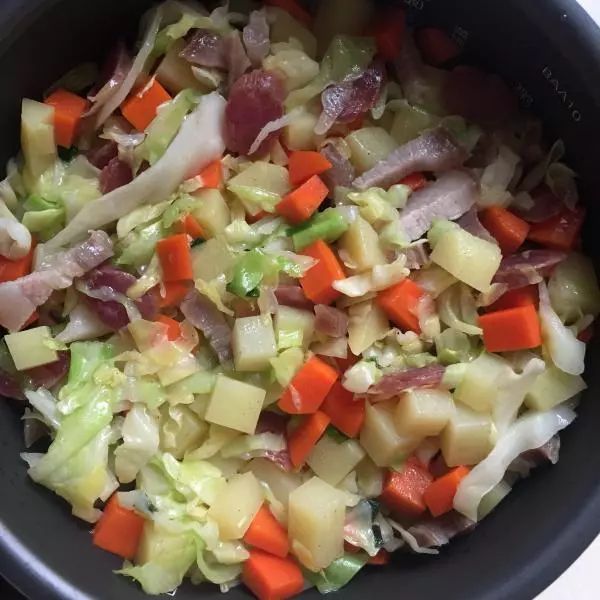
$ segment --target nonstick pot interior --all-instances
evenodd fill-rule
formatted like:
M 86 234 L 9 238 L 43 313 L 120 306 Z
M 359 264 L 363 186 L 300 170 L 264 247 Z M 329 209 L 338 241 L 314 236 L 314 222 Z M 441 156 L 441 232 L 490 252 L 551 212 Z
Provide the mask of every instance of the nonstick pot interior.
M 562 435 L 561 459 L 558 466 L 536 472 L 531 479 L 518 485 L 502 506 L 470 535 L 455 541 L 437 557 L 399 558 L 391 568 L 366 570 L 338 595 L 349 600 L 369 597 L 427 600 L 444 596 L 459 600 L 531 600 L 574 560 L 600 530 L 600 370 L 600 346 L 592 343 L 586 377 L 590 388 L 584 397 L 577 422 Z M 594 25 L 573 0 L 482 2 L 478 0 L 405 0 L 411 21 L 417 26 L 432 24 L 443 26 L 468 49 L 465 57 L 505 76 L 515 86 L 524 105 L 543 119 L 550 135 L 562 137 L 567 145 L 570 163 L 580 175 L 582 196 L 588 207 L 586 250 L 600 266 L 600 237 L 594 233 L 600 225 L 600 207 L 596 198 L 600 185 L 600 48 L 594 40 Z M 25 465 L 18 456 L 23 450 L 21 408 L 7 401 L 0 404 L 0 571 L 31 598 L 133 600 L 145 597 L 136 585 L 112 574 L 121 561 L 93 547 L 87 526 L 71 516 L 66 503 L 27 479 Z M 21 97 L 37 97 L 62 73 L 86 59 L 100 57 L 113 40 L 125 30 L 135 35 L 139 15 L 150 3 L 143 0 L 1 0 L 0 5 L 0 165 L 17 151 Z M 177 593 L 177 599 L 217 598 L 217 588 L 183 586 Z M 248 593 L 237 587 L 227 596 L 231 600 L 247 598 Z M 305 597 L 318 598 L 313 590 Z

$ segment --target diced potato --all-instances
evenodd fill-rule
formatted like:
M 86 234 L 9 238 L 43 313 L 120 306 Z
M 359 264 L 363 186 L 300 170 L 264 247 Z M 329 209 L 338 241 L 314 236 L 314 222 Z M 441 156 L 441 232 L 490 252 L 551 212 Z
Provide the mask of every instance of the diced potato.
M 317 53 L 317 42 L 315 36 L 303 25 L 282 8 L 268 6 L 266 10 L 271 24 L 270 29 L 270 38 L 272 43 L 288 42 L 293 38 L 297 40 L 309 57 L 315 58 Z
M 280 198 L 286 195 L 291 189 L 288 170 L 284 167 L 262 161 L 256 161 L 243 171 L 229 180 L 227 186 L 229 190 L 237 196 L 250 214 L 255 214 L 261 210 L 255 206 L 248 203 L 245 191 L 249 189 L 252 190 L 260 190 L 267 197 L 273 198 L 273 203 L 276 204 L 275 198 Z
M 441 448 L 444 459 L 448 466 L 453 467 L 463 465 L 474 465 L 479 463 L 488 455 L 492 448 L 492 422 L 489 415 L 476 412 L 463 405 L 457 404 L 455 411 L 441 436 Z
M 281 350 L 292 347 L 308 347 L 313 339 L 315 316 L 312 312 L 285 306 L 278 306 L 275 318 L 275 326 L 278 348 Z
M 192 248 L 192 264 L 194 279 L 200 279 L 206 282 L 210 282 L 221 274 L 227 274 L 235 262 L 236 258 L 225 241 L 220 238 L 214 238 L 207 241 L 202 245 Z
M 209 405 L 206 412 L 206 421 L 248 434 L 254 434 L 266 393 L 265 390 L 249 384 L 229 378 L 224 375 L 219 374 L 211 396 Z
M 433 127 L 438 123 L 439 119 L 435 116 L 431 115 L 421 108 L 413 106 L 406 102 L 403 107 L 396 110 L 391 130 L 391 134 L 398 144 L 403 145 L 420 136 L 422 132 Z
M 349 306 L 348 312 L 349 316 L 348 337 L 348 341 L 350 349 L 354 355 L 358 356 L 374 343 L 385 336 L 389 330 L 389 322 L 387 317 L 380 307 L 372 300 Z
M 161 410 L 160 447 L 163 452 L 169 452 L 178 459 L 182 459 L 186 453 L 195 449 L 202 443 L 208 432 L 208 424 L 201 419 L 188 408 L 182 405 L 172 406 L 164 405 Z
M 350 147 L 351 151 L 351 161 L 359 173 L 363 173 L 372 168 L 379 162 L 384 159 L 395 150 L 399 146 L 396 142 L 385 129 L 378 127 L 366 127 L 353 132 L 345 138 Z
M 331 437 L 325 434 L 317 443 L 307 458 L 307 463 L 317 476 L 333 486 L 337 486 L 357 465 L 365 456 L 365 452 L 359 444 L 354 440 L 347 440 L 339 444 Z
M 373 9 L 373 3 L 369 0 L 354 0 L 350 3 L 346 0 L 322 0 L 318 5 L 318 11 L 314 23 L 313 30 L 317 38 L 319 54 L 324 54 L 335 35 L 344 35 L 357 36 L 362 34 L 366 24 L 370 21 Z
M 310 107 L 304 106 L 299 108 L 299 112 L 295 119 L 283 129 L 282 140 L 286 147 L 293 151 L 304 150 L 311 150 L 315 149 L 315 135 L 314 130 L 319 118 L 319 111 Z
M 349 225 L 347 230 L 341 238 L 338 245 L 340 251 L 346 254 L 343 258 L 349 260 L 351 266 L 355 268 L 357 272 L 367 271 L 378 265 L 386 264 L 386 258 L 381 248 L 379 241 L 379 237 L 377 233 L 367 220 L 359 216 Z
M 258 371 L 270 368 L 270 359 L 277 357 L 277 349 L 272 322 L 270 318 L 262 316 L 237 318 L 233 326 L 232 345 L 234 355 L 235 367 L 237 371 Z
M 468 365 L 464 375 L 455 391 L 455 399 L 479 412 L 491 412 L 498 397 L 498 378 L 501 373 L 506 371 L 508 364 L 504 359 L 497 355 L 483 352 L 477 359 Z
M 202 189 L 193 195 L 200 201 L 198 207 L 194 210 L 193 215 L 201 226 L 208 237 L 214 237 L 223 232 L 230 222 L 231 218 L 230 211 L 222 192 L 217 189 Z
M 454 411 L 454 405 L 452 396 L 448 391 L 439 389 L 416 389 L 402 394 L 394 414 L 396 429 L 402 435 L 421 438 L 436 436 L 445 428 Z
M 374 405 L 367 402 L 366 409 L 365 422 L 361 431 L 359 440 L 361 445 L 376 465 L 380 467 L 388 467 L 403 459 L 420 445 L 421 439 L 414 437 L 404 437 L 399 434 L 394 423 L 394 410 L 397 402 L 393 402 Z
M 320 68 L 318 63 L 301 50 L 290 47 L 279 51 L 276 54 L 268 56 L 263 62 L 263 68 L 269 71 L 273 71 L 280 75 L 284 81 L 287 93 L 305 86 L 313 80 L 319 73 Z
M 342 556 L 344 552 L 345 498 L 343 493 L 318 477 L 314 477 L 289 494 L 289 510 L 288 531 L 289 537 L 292 542 L 292 550 L 302 564 L 310 570 L 316 572 L 326 568 L 334 560 Z
M 383 489 L 384 475 L 384 470 L 376 465 L 369 457 L 367 457 L 357 465 L 356 469 L 357 483 L 360 493 L 365 496 L 372 498 L 379 497 L 381 494 Z
M 587 388 L 585 381 L 579 376 L 567 374 L 554 366 L 549 366 L 543 373 L 539 375 L 530 389 L 525 399 L 526 406 L 534 410 L 543 411 L 550 410 L 559 404 L 569 399 Z
M 136 564 L 144 564 L 148 562 L 161 562 L 165 556 L 181 557 L 189 553 L 190 566 L 195 560 L 196 555 L 194 546 L 190 544 L 190 538 L 171 532 L 164 528 L 157 525 L 155 521 L 149 519 L 145 521 L 143 532 L 136 553 L 135 560 Z
M 208 516 L 218 523 L 220 539 L 224 541 L 242 538 L 262 505 L 264 498 L 260 484 L 252 472 L 232 476 L 227 484 L 219 494 L 208 512 Z
M 26 174 L 32 185 L 46 170 L 54 165 L 56 158 L 56 148 L 54 132 L 54 107 L 33 100 L 25 99 L 22 101 L 21 120 L 21 146 L 25 160 Z
M 188 88 L 197 90 L 200 92 L 208 92 L 207 88 L 198 81 L 192 71 L 191 64 L 180 56 L 179 53 L 186 45 L 183 40 L 177 40 L 170 50 L 165 55 L 158 67 L 155 74 L 158 81 L 168 92 L 174 96 L 184 89 Z
M 298 474 L 285 471 L 277 466 L 271 461 L 264 459 L 254 459 L 249 464 L 250 469 L 258 479 L 268 485 L 269 488 L 277 500 L 282 504 L 285 511 L 287 514 L 289 502 L 289 497 L 292 492 L 302 485 L 302 479 Z
M 43 326 L 9 334 L 4 338 L 14 363 L 16 370 L 21 371 L 55 362 L 58 360 L 58 356 L 57 351 L 48 346 L 52 339 L 50 328 L 46 326 Z
M 449 231 L 442 236 L 436 245 L 431 255 L 431 260 L 446 270 L 459 280 L 481 292 L 488 291 L 493 277 L 499 268 L 502 256 L 498 246 L 490 242 L 479 238 L 460 228 L 456 228 Z

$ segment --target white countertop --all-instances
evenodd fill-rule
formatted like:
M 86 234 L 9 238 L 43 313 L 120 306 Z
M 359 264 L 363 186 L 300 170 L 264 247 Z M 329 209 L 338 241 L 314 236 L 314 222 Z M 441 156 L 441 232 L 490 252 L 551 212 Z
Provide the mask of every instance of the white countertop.
M 600 567 L 600 536 L 595 541 L 586 551 L 558 580 L 535 600 L 598 600 L 600 596 L 600 581 L 595 577 Z M 586 9 L 596 22 L 600 24 L 600 0 L 579 0 L 580 4 Z

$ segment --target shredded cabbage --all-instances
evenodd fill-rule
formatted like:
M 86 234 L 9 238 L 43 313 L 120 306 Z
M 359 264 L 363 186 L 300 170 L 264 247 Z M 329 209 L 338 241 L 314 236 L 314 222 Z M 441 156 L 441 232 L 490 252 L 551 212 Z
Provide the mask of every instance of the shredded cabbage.
M 569 425 L 576 418 L 576 414 L 570 409 L 564 406 L 560 406 L 555 409 L 544 413 L 536 413 L 528 414 L 518 420 L 502 435 L 488 457 L 476 466 L 472 470 L 462 481 L 454 498 L 454 509 L 473 521 L 478 521 L 478 508 L 484 496 L 500 483 L 511 462 L 524 452 L 541 447 L 560 431 Z

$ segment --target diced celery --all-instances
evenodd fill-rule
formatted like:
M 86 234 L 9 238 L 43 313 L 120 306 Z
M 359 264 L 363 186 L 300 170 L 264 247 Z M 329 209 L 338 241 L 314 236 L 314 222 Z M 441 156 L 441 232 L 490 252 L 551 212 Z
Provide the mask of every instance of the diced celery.
M 492 421 L 489 415 L 475 412 L 463 405 L 457 404 L 455 411 L 441 436 L 441 449 L 446 464 L 451 467 L 463 465 L 473 465 L 477 464 L 487 457 L 493 446 L 492 437 Z
M 424 131 L 433 127 L 439 122 L 439 118 L 431 115 L 421 108 L 411 105 L 405 101 L 397 101 L 394 103 L 395 113 L 391 131 L 391 134 L 398 144 L 403 145 L 416 138 Z
M 378 234 L 366 220 L 359 216 L 349 225 L 347 232 L 340 238 L 339 247 L 340 250 L 347 255 L 342 257 L 346 259 L 357 272 L 367 271 L 378 265 L 386 264 L 386 258 L 380 245 Z
M 360 434 L 360 443 L 374 463 L 380 467 L 387 467 L 404 458 L 419 446 L 421 439 L 413 436 L 407 437 L 399 435 L 394 423 L 394 410 L 397 402 L 393 402 L 374 405 L 366 402 L 366 411 L 365 422 Z
M 54 132 L 54 107 L 33 100 L 25 99 L 22 101 L 21 118 L 21 145 L 25 161 L 25 170 L 29 186 L 33 185 L 42 174 L 54 165 L 57 156 Z
M 345 499 L 343 493 L 318 477 L 314 477 L 290 493 L 289 500 L 288 534 L 291 541 L 292 550 L 301 563 L 311 571 L 317 572 L 325 568 L 334 560 L 342 555 L 344 551 L 344 544 Z
M 431 260 L 461 281 L 481 292 L 485 292 L 489 289 L 493 277 L 499 268 L 502 255 L 498 246 L 475 236 L 460 228 L 453 228 L 441 236 L 431 255 Z
M 224 541 L 242 538 L 263 503 L 264 498 L 260 484 L 252 472 L 233 475 L 218 495 L 207 515 L 219 525 L 219 538 Z
M 312 340 L 314 333 L 314 326 L 315 316 L 311 311 L 303 310 L 285 306 L 278 306 L 275 318 L 275 327 L 277 338 L 278 349 L 281 350 L 292 347 L 308 347 Z
M 21 371 L 52 363 L 58 361 L 58 355 L 56 351 L 52 346 L 52 335 L 49 327 L 45 326 L 35 328 L 6 335 L 4 339 L 7 345 L 16 369 Z
M 210 282 L 220 275 L 227 274 L 235 263 L 235 256 L 223 238 L 214 238 L 201 245 L 191 249 L 192 259 L 192 264 L 194 279 L 200 279 L 206 282 Z
M 263 316 L 237 318 L 233 328 L 232 344 L 236 371 L 261 371 L 269 368 L 271 359 L 277 356 L 275 335 L 271 318 Z
M 396 142 L 385 129 L 378 127 L 366 127 L 353 132 L 345 138 L 351 150 L 351 161 L 360 174 L 372 168 L 395 150 L 399 146 Z
M 23 215 L 22 224 L 32 233 L 37 233 L 40 240 L 45 241 L 49 239 L 64 227 L 65 213 L 64 209 L 60 208 L 53 208 L 46 210 L 27 212 Z
M 320 239 L 332 244 L 341 237 L 348 228 L 348 224 L 341 213 L 333 208 L 329 208 L 322 212 L 316 213 L 313 217 L 297 228 L 294 228 L 292 236 L 294 246 L 296 251 L 300 251 Z
M 250 434 L 254 433 L 266 394 L 265 390 L 257 387 L 219 374 L 217 378 L 206 413 L 206 421 L 234 430 Z
M 437 436 L 446 426 L 454 411 L 454 405 L 451 393 L 440 389 L 416 389 L 402 394 L 399 401 L 394 414 L 394 421 L 397 431 L 401 434 L 421 438 Z
M 222 233 L 229 224 L 231 220 L 231 216 L 229 208 L 222 192 L 217 189 L 204 189 L 195 193 L 194 197 L 198 199 L 198 205 L 193 211 L 193 215 L 201 226 L 207 237 L 213 237 Z
M 347 440 L 339 443 L 329 436 L 325 434 L 317 443 L 307 458 L 307 463 L 316 475 L 331 485 L 336 486 L 352 471 L 365 456 L 365 452 L 359 444 L 354 440 Z
M 586 384 L 580 376 L 567 374 L 551 364 L 542 374 L 538 376 L 526 396 L 525 403 L 528 407 L 534 410 L 545 411 L 550 410 L 559 404 L 569 399 L 587 388 Z

